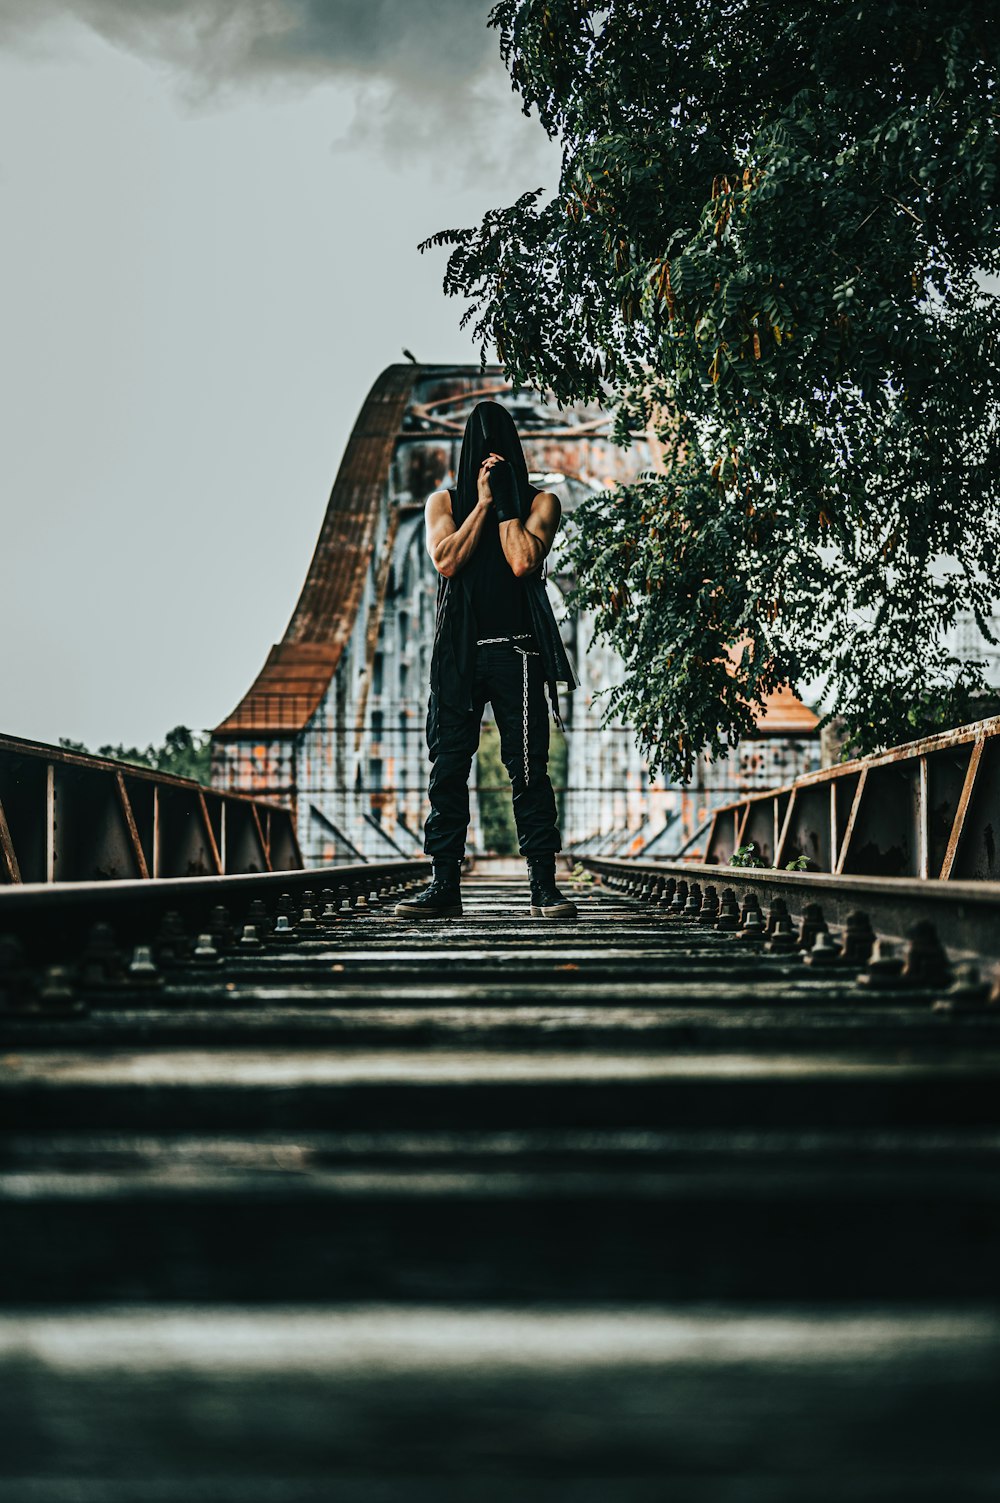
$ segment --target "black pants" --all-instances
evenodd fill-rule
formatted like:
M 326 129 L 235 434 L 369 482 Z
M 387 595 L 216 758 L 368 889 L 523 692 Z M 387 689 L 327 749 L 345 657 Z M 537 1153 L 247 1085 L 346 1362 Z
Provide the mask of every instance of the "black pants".
M 500 735 L 501 756 L 511 781 L 513 808 L 521 853 L 527 856 L 551 854 L 561 849 L 554 792 L 548 776 L 549 718 L 539 655 L 524 655 L 509 643 L 477 647 L 471 711 L 463 712 L 440 706 L 440 732 L 429 783 L 431 810 L 425 826 L 424 851 L 434 857 L 457 859 L 463 858 L 469 818 L 469 778 L 472 759 L 478 748 L 483 710 L 489 701 Z

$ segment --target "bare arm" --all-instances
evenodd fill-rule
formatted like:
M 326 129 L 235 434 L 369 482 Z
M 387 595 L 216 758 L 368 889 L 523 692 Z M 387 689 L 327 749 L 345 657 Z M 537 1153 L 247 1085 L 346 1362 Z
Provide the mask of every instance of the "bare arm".
M 426 504 L 425 515 L 427 548 L 437 572 L 448 579 L 465 566 L 476 550 L 491 501 L 484 504 L 481 498 L 460 527 L 456 527 L 452 511 L 450 497 L 447 491 L 437 491 L 430 496 Z
M 552 492 L 540 492 L 535 496 L 528 518 L 524 523 L 517 519 L 501 522 L 499 532 L 504 554 L 514 574 L 519 577 L 537 572 L 551 549 L 561 518 L 561 507 L 558 499 Z

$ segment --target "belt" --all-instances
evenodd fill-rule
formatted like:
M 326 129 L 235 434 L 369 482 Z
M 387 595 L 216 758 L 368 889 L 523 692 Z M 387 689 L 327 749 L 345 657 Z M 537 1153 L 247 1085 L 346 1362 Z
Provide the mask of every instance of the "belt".
M 524 780 L 526 787 L 530 781 L 529 764 L 528 721 L 528 695 L 529 691 L 528 668 L 528 657 L 540 655 L 537 650 L 528 649 L 517 645 L 518 643 L 533 640 L 530 633 L 483 639 L 477 639 L 476 646 L 509 644 L 522 656 L 523 664 L 523 756 Z

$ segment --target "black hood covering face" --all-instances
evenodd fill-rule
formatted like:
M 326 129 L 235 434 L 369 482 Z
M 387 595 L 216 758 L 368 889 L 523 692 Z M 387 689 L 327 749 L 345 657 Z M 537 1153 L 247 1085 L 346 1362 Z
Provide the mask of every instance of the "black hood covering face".
M 461 448 L 453 513 L 457 526 L 461 524 L 475 507 L 478 494 L 478 475 L 483 462 L 491 452 L 499 453 L 505 461 L 504 465 L 495 467 L 491 474 L 491 487 L 495 497 L 499 488 L 514 489 L 517 515 L 522 522 L 528 517 L 532 503 L 538 492 L 529 482 L 526 460 L 514 421 L 507 409 L 495 402 L 486 400 L 477 404 L 468 418 Z

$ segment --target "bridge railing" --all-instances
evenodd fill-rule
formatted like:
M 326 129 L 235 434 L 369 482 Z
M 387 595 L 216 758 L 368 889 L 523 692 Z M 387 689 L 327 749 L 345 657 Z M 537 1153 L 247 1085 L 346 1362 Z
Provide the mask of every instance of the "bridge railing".
M 751 864 L 778 870 L 797 862 L 807 870 L 843 875 L 951 880 L 994 880 L 1000 877 L 1000 717 L 996 717 L 806 775 L 784 786 L 737 800 L 715 809 L 705 843 L 702 865 L 727 865 L 739 850 L 754 847 L 741 858 Z
M 247 795 L 212 790 L 192 781 L 146 768 L 14 738 L 0 737 L 0 885 L 166 877 L 201 877 L 300 869 L 303 863 L 290 810 Z

